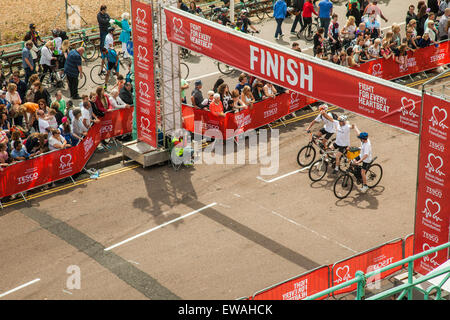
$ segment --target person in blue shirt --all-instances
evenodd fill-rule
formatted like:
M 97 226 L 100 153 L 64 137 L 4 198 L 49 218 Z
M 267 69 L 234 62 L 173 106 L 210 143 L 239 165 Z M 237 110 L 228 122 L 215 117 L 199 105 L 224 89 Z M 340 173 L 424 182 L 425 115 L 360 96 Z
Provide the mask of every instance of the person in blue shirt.
M 69 85 L 70 96 L 72 100 L 77 100 L 81 99 L 78 93 L 78 77 L 83 77 L 82 68 L 82 59 L 81 57 L 84 53 L 84 47 L 79 48 L 71 50 L 68 55 L 64 67 L 64 72 L 67 77 Z
M 274 12 L 273 15 L 277 23 L 277 25 L 275 35 L 275 39 L 277 40 L 283 36 L 282 30 L 281 27 L 284 20 L 286 18 L 287 8 L 286 2 L 283 0 L 277 0 L 274 5 L 273 8 Z
M 14 149 L 11 152 L 11 158 L 16 161 L 18 161 L 27 160 L 31 155 L 26 151 L 21 142 L 21 141 L 16 140 L 13 145 Z
M 105 78 L 105 83 L 104 87 L 106 91 L 107 86 L 110 76 L 111 70 L 114 70 L 114 73 L 117 74 L 119 70 L 119 57 L 117 53 L 112 44 L 110 44 L 110 46 L 108 50 L 105 48 L 102 49 L 102 53 L 106 56 L 107 62 L 107 72 Z
M 318 13 L 319 13 L 320 26 L 324 28 L 327 31 L 329 27 L 332 14 L 333 14 L 333 5 L 331 1 L 329 0 L 321 0 L 318 5 L 319 9 Z M 325 38 L 328 38 L 328 32 L 325 32 Z

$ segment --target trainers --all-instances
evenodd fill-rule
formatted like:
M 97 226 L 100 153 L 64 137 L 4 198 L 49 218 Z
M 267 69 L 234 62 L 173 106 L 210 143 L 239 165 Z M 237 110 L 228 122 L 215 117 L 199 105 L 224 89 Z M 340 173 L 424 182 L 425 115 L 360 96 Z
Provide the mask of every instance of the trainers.
M 337 168 L 336 170 L 335 168 L 332 172 L 332 174 L 337 174 L 338 172 Z
M 364 186 L 359 190 L 363 193 L 364 193 L 368 190 L 368 186 L 364 185 L 366 186 Z
M 297 35 L 297 32 L 293 31 L 291 31 L 290 34 L 293 35 Z

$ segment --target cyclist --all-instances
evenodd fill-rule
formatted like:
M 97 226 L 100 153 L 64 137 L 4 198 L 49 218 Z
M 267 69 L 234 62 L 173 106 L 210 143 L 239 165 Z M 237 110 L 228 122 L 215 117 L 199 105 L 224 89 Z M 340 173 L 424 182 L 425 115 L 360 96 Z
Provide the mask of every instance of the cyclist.
M 259 31 L 252 25 L 250 20 L 247 15 L 248 15 L 248 11 L 247 9 L 243 9 L 240 13 L 240 15 L 239 20 L 242 21 L 242 26 L 240 29 L 241 31 L 245 33 L 249 33 L 248 27 L 250 27 L 255 33 L 259 33 Z
M 334 171 L 333 169 L 333 174 L 339 173 L 338 172 L 340 164 L 340 159 L 343 154 L 348 150 L 350 143 L 350 130 L 355 128 L 355 124 L 348 124 L 346 115 L 340 115 L 336 121 L 324 111 L 326 110 L 322 110 L 321 113 L 323 116 L 334 123 L 336 131 L 336 140 L 331 147 L 333 149 L 337 149 L 336 156 L 336 165 Z
M 107 72 L 106 73 L 105 80 L 104 89 L 107 90 L 107 86 L 111 72 L 112 70 L 114 75 L 118 73 L 119 63 L 119 57 L 116 51 L 113 46 L 113 44 L 110 44 L 110 46 L 108 50 L 106 48 L 102 48 L 102 55 L 106 56 L 107 61 L 106 68 Z
M 360 132 L 358 128 L 354 127 L 358 134 L 357 138 L 361 140 L 361 151 L 359 156 L 355 158 L 352 162 L 356 165 L 361 164 L 361 168 L 360 172 L 362 176 L 362 181 L 363 185 L 360 191 L 364 193 L 368 190 L 366 173 L 369 167 L 372 160 L 372 149 L 370 140 L 368 138 L 368 132 Z
M 331 138 L 331 137 L 336 131 L 334 123 L 320 113 L 309 125 L 306 130 L 307 130 L 307 133 L 311 133 L 311 130 L 310 130 L 314 123 L 316 123 L 323 122 L 324 124 L 323 129 L 322 127 L 316 135 L 320 137 L 324 136 L 324 137 L 320 139 L 322 141 L 323 145 L 323 149 L 326 149 L 327 144 L 327 140 Z M 325 112 L 329 111 L 328 110 L 328 106 L 327 104 L 323 104 L 319 106 L 319 108 L 320 112 L 324 111 Z M 334 119 L 332 114 L 328 112 L 328 115 L 333 119 Z

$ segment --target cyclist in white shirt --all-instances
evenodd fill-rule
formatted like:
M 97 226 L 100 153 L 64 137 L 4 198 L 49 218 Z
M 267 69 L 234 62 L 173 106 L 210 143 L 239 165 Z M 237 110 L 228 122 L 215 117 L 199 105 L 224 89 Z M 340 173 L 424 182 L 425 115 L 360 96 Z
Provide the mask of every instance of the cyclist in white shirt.
M 312 132 L 310 130 L 314 123 L 318 123 L 323 122 L 324 124 L 323 128 L 321 128 L 317 134 L 317 136 L 322 137 L 323 134 L 324 136 L 321 140 L 325 150 L 327 145 L 327 140 L 331 138 L 331 137 L 336 131 L 334 123 L 325 117 L 321 114 L 319 114 L 309 125 L 306 130 L 307 130 L 307 134 L 308 133 Z M 324 111 L 325 112 L 331 117 L 332 117 L 332 113 L 327 113 L 328 109 L 328 105 L 327 104 L 323 104 L 319 106 L 319 108 L 320 112 Z
M 333 174 L 337 173 L 339 169 L 341 156 L 345 153 L 348 148 L 350 144 L 350 130 L 355 128 L 355 124 L 348 124 L 346 115 L 340 115 L 336 121 L 324 111 L 321 111 L 321 114 L 330 121 L 334 123 L 336 130 L 336 140 L 333 144 L 331 148 L 333 149 L 337 149 L 336 156 L 336 160 L 335 169 L 333 170 Z
M 372 161 L 372 149 L 370 140 L 368 138 L 368 132 L 360 132 L 358 128 L 355 128 L 358 134 L 358 137 L 361 141 L 361 151 L 358 157 L 354 159 L 353 163 L 357 165 L 362 164 L 361 171 L 362 178 L 363 184 L 362 188 L 360 190 L 361 192 L 365 192 L 368 190 L 366 173 Z

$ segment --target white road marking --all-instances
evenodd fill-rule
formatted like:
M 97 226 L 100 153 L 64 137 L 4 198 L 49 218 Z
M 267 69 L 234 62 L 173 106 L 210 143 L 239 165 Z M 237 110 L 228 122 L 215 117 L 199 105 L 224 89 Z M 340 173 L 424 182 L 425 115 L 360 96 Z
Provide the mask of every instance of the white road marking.
M 2 294 L 0 294 L 0 298 L 1 298 L 7 295 L 22 289 L 35 283 L 41 280 L 38 278 L 37 278 L 20 286 L 10 290 Z
M 185 80 L 189 82 L 191 81 L 199 79 L 204 78 L 211 76 L 213 76 L 221 73 L 220 71 L 216 71 L 216 72 L 211 73 L 198 76 L 188 79 Z
M 267 180 L 259 176 L 257 176 L 257 179 L 261 180 L 267 183 L 269 183 L 282 179 L 286 177 L 305 170 L 309 169 L 310 166 L 306 167 L 299 169 L 296 170 L 285 174 L 281 176 L 271 179 L 272 180 Z
M 62 291 L 65 293 L 72 295 L 73 293 L 69 291 L 63 289 Z
M 103 250 L 107 251 L 129 242 L 135 239 L 166 226 L 170 224 L 180 220 L 204 210 L 217 204 L 216 202 L 215 202 L 193 211 L 189 213 L 167 222 L 150 229 L 134 236 L 120 242 L 105 249 Z
M 274 211 L 271 211 L 271 213 L 295 225 L 301 227 L 305 229 L 328 241 L 334 242 L 336 244 L 348 250 L 354 252 L 352 253 L 356 253 L 358 252 L 344 245 L 321 234 L 316 231 L 309 228 L 301 224 Z

